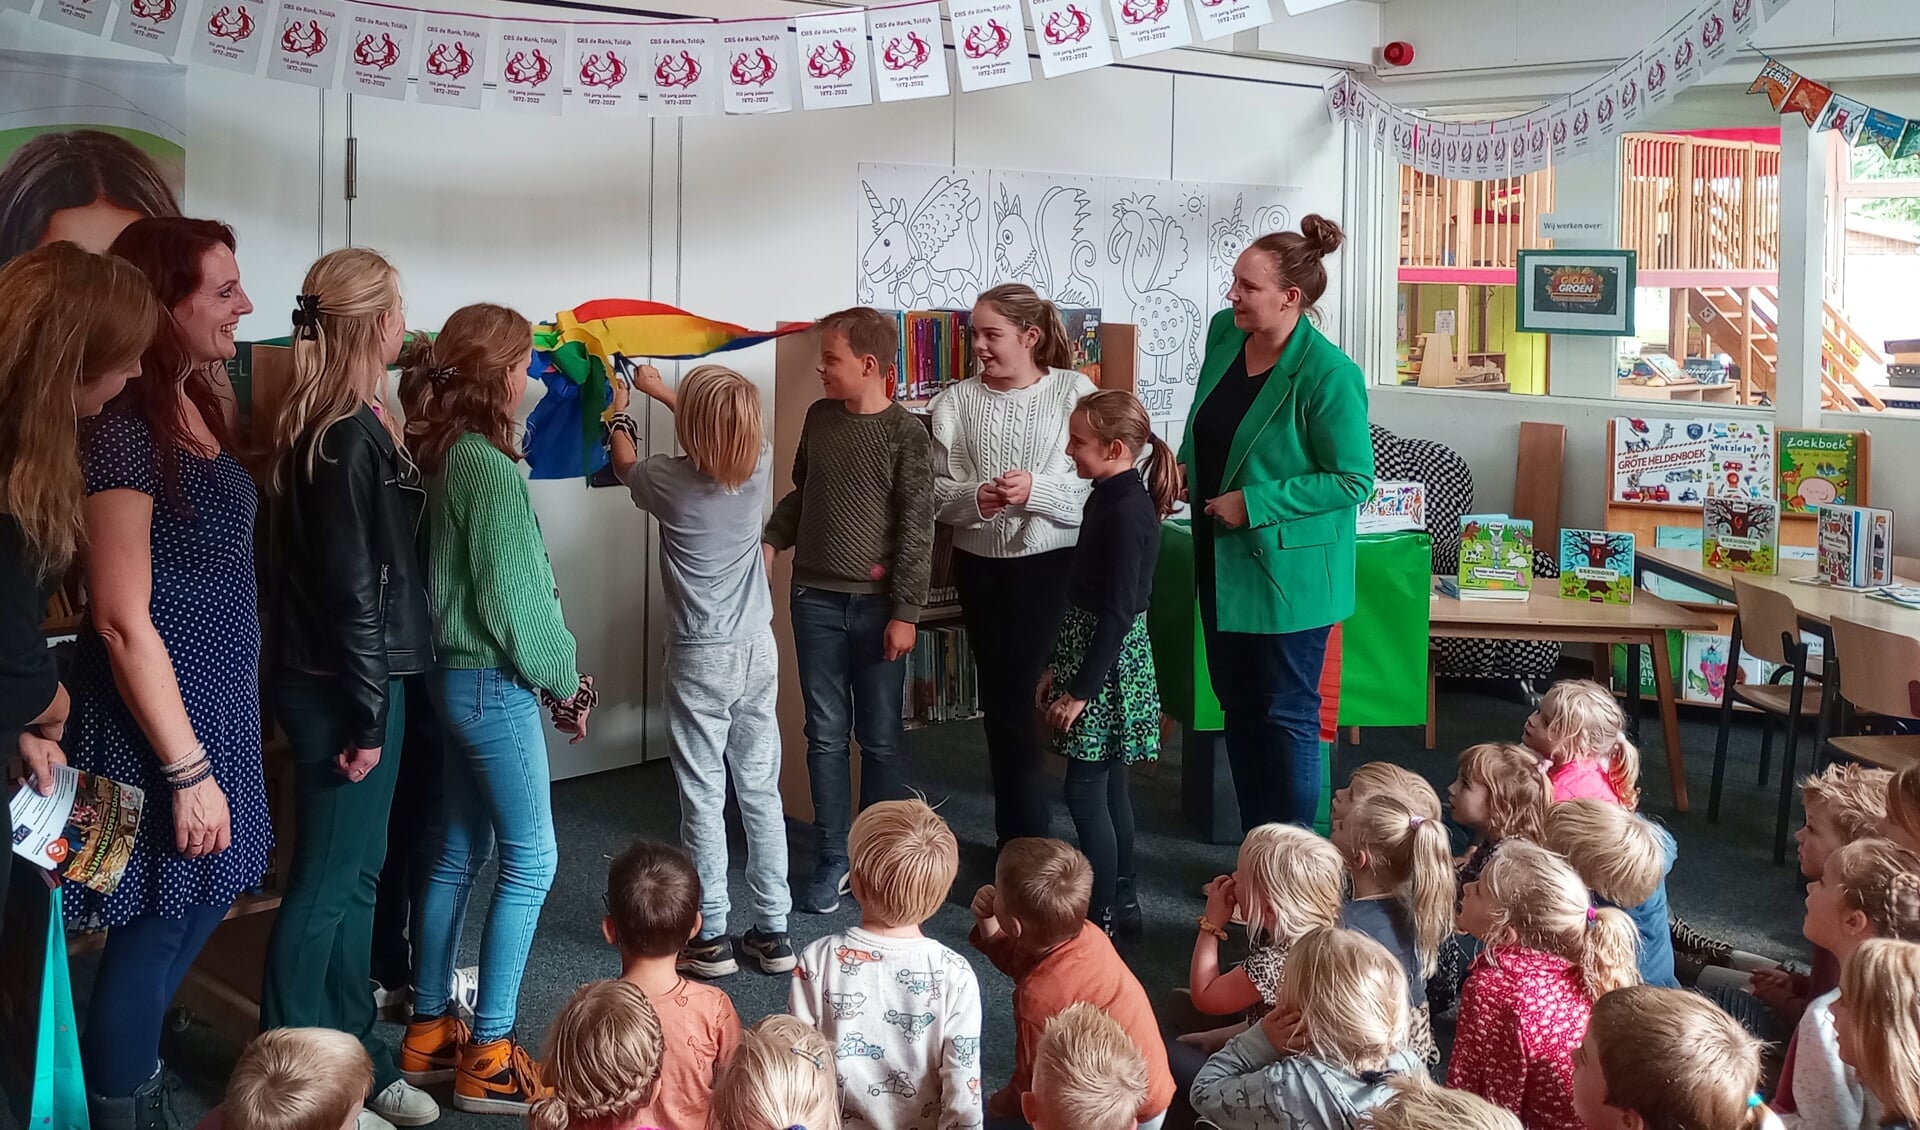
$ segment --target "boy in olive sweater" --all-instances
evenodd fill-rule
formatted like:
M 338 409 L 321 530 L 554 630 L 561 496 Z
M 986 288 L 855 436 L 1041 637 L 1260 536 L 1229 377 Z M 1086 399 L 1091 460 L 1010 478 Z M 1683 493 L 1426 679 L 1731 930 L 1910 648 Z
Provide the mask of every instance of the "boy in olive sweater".
M 848 887 L 847 837 L 851 819 L 849 737 L 857 734 L 862 754 L 861 806 L 906 796 L 898 762 L 903 716 L 904 658 L 914 647 L 917 622 L 928 592 L 933 538 L 932 474 L 929 436 L 924 426 L 891 398 L 899 335 L 893 317 L 865 307 L 839 311 L 820 320 L 820 372 L 825 396 L 810 407 L 795 456 L 794 487 L 776 506 L 763 534 L 768 553 L 794 548 L 791 616 L 805 709 L 809 775 L 821 853 L 801 906 L 810 913 L 831 913 Z

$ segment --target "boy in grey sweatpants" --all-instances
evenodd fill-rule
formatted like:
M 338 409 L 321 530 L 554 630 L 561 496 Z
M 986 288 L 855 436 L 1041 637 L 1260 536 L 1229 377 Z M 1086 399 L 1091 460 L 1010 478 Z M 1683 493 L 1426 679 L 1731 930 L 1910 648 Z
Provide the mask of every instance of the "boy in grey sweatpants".
M 748 842 L 747 877 L 757 920 L 739 944 L 765 973 L 788 973 L 796 964 L 785 921 L 791 908 L 785 821 L 779 789 L 780 745 L 776 715 L 778 658 L 771 626 L 772 607 L 759 527 L 770 494 L 772 448 L 763 438 L 758 391 L 750 381 L 722 365 L 702 365 L 689 372 L 676 389 L 669 389 L 652 366 L 639 366 L 633 386 L 674 413 L 677 439 L 687 455 L 637 457 L 635 423 L 626 415 L 627 389 L 616 381 L 610 442 L 613 465 L 638 507 L 653 514 L 659 523 L 662 579 L 670 615 L 665 683 L 671 758 L 681 793 L 681 845 L 694 862 L 702 885 L 701 925 L 677 962 L 681 972 L 715 978 L 738 970 L 729 928 L 728 849 L 724 810 L 730 771 Z

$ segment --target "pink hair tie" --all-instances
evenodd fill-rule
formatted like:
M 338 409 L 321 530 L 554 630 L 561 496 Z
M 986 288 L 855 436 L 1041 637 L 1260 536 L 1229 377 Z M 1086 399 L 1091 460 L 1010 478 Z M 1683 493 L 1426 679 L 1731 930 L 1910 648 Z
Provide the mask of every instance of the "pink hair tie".
M 1589 927 L 1597 922 L 1599 911 L 1595 906 L 1589 905 L 1586 909 L 1586 921 Z
M 1537 765 L 1539 771 L 1546 775 L 1550 775 L 1553 763 L 1550 758 L 1543 757 L 1538 760 Z
M 1417 814 L 1410 814 L 1410 828 L 1416 829 L 1424 823 L 1424 818 Z

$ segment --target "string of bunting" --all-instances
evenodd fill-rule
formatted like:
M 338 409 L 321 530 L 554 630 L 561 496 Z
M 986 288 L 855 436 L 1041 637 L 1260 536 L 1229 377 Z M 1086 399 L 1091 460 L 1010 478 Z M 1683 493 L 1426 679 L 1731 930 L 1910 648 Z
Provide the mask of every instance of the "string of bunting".
M 1850 145 L 1876 144 L 1889 158 L 1900 159 L 1920 154 L 1920 121 L 1868 106 L 1803 75 L 1768 55 L 1747 93 L 1764 95 L 1777 113 L 1799 115 L 1816 131 L 1839 131 Z
M 1478 121 L 1437 121 L 1393 105 L 1349 72 L 1338 72 L 1325 82 L 1327 105 L 1333 120 L 1362 124 L 1375 146 L 1421 172 L 1452 179 L 1479 180 L 1497 179 L 1537 172 L 1571 155 L 1611 143 L 1727 60 L 1789 1 L 1785 0 L 1706 0 L 1631 58 L 1575 93 L 1526 114 Z
M 42 20 L 98 35 L 111 25 L 113 41 L 171 58 L 257 75 L 306 85 L 402 101 L 411 86 L 418 102 L 478 109 L 487 82 L 495 84 L 494 106 L 553 116 L 569 110 L 663 117 L 814 110 L 946 96 L 950 93 L 941 0 L 923 0 L 786 17 L 728 20 L 631 21 L 493 17 L 365 0 L 271 0 L 218 0 L 197 0 L 199 12 L 189 19 L 190 0 L 0 0 L 0 10 L 38 11 Z M 1270 0 L 1024 0 L 972 0 L 945 0 L 960 91 L 970 92 L 1032 81 L 1027 25 L 1045 78 L 1114 64 L 1114 46 L 1124 60 L 1258 28 L 1273 21 Z M 1282 0 L 1288 11 L 1310 11 L 1330 0 Z

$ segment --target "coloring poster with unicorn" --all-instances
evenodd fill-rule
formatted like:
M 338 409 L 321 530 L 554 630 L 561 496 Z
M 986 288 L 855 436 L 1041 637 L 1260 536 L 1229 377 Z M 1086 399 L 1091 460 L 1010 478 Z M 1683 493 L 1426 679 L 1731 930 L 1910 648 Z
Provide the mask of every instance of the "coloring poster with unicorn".
M 861 164 L 858 169 L 861 193 L 858 205 L 856 292 L 859 303 L 886 309 L 969 308 L 985 285 L 990 214 L 985 202 L 989 177 L 986 169 L 944 169 L 916 166 Z
M 1209 192 L 1209 222 L 1207 230 L 1208 312 L 1222 308 L 1232 281 L 1233 268 L 1239 256 L 1252 241 L 1264 235 L 1296 228 L 1300 190 L 1294 188 L 1238 185 L 1214 185 Z

